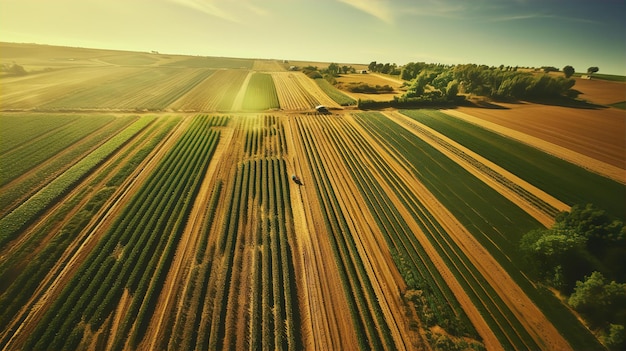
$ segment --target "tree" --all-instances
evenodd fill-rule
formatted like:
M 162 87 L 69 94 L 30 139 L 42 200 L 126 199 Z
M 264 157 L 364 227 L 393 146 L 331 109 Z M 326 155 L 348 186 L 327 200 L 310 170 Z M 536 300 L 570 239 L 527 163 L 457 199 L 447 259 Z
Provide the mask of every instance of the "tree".
M 617 245 L 623 246 L 626 241 L 626 228 L 622 222 L 616 219 L 612 219 L 605 211 L 591 204 L 582 205 L 574 205 L 569 211 L 559 213 L 555 218 L 557 227 L 562 228 L 570 228 L 587 239 L 587 246 L 591 253 L 597 256 L 605 254 L 606 250 Z
M 368 66 L 368 70 L 371 72 L 375 71 L 376 67 L 377 67 L 377 63 L 376 61 L 372 61 Z
M 407 97 L 418 97 L 423 95 L 424 94 L 426 85 L 428 84 L 427 75 L 425 71 L 422 71 L 415 79 L 408 89 L 405 95 Z
M 581 274 L 589 273 L 590 269 L 586 268 L 587 263 L 584 257 L 584 248 L 586 239 L 571 230 L 553 229 L 536 229 L 527 233 L 521 238 L 519 246 L 523 256 L 529 266 L 530 270 L 541 280 L 564 292 L 571 290 L 576 280 L 581 278 Z
M 445 91 L 446 97 L 450 100 L 451 100 L 456 97 L 459 91 L 459 85 L 458 81 L 454 80 L 453 80 L 448 83 L 446 88 Z
M 601 272 L 594 272 L 589 276 L 585 277 L 584 281 L 577 281 L 573 294 L 568 298 L 568 303 L 576 310 L 587 317 L 588 321 L 595 326 L 600 326 L 606 323 L 611 323 L 624 318 L 623 314 L 626 307 L 626 283 L 617 283 L 612 280 L 609 284 Z
M 332 76 L 337 76 L 341 73 L 341 69 L 338 64 L 334 63 L 330 63 L 327 69 L 327 72 Z
M 596 73 L 600 70 L 599 69 L 598 67 L 593 67 L 593 66 L 588 68 L 587 73 L 590 75 L 594 73 Z
M 563 72 L 566 78 L 570 78 L 575 72 L 575 70 L 572 66 L 568 65 L 564 67 L 563 68 Z
M 611 350 L 622 350 L 626 349 L 626 334 L 623 325 L 617 324 L 610 324 L 609 329 L 608 335 L 604 339 L 604 344 Z

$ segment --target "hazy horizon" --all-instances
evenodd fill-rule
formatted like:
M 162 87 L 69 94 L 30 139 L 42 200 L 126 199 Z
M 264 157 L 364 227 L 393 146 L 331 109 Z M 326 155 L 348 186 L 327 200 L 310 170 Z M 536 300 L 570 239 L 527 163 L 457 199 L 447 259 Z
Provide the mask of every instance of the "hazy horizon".
M 212 0 L 138 0 L 131 1 L 61 0 L 53 2 L 38 0 L 0 0 L 0 41 L 136 51 L 158 51 L 162 53 L 249 58 L 262 58 L 364 64 L 374 61 L 401 65 L 410 62 L 423 62 L 450 64 L 474 63 L 479 64 L 531 67 L 552 66 L 560 69 L 569 64 L 582 73 L 592 66 L 600 67 L 599 73 L 626 75 L 626 2 L 619 0 L 586 1 L 488 0 L 467 2 L 458 0 L 435 1 L 383 0 L 320 0 L 313 3 L 302 0 L 244 0 L 240 1 Z

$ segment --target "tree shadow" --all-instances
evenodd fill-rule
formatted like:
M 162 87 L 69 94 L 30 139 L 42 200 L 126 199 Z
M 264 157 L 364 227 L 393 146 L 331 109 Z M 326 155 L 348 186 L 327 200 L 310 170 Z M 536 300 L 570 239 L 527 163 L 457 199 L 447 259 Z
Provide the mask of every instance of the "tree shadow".
M 561 98 L 531 98 L 524 100 L 532 103 L 545 105 L 565 107 L 581 109 L 592 109 L 594 110 L 605 109 L 609 108 L 607 106 L 591 103 L 584 100 L 574 99 L 563 97 Z

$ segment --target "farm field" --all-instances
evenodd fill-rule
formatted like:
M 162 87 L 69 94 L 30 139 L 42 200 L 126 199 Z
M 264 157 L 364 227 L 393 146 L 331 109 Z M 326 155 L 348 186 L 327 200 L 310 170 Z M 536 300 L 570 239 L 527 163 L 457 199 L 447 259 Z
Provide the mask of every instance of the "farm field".
M 21 77 L 0 76 L 3 88 L 0 109 L 0 350 L 167 350 L 270 349 L 281 350 L 602 350 L 602 345 L 560 298 L 533 280 L 522 261 L 517 243 L 526 232 L 551 226 L 557 214 L 579 203 L 593 202 L 619 218 L 625 212 L 625 158 L 624 111 L 615 108 L 581 109 L 525 103 L 505 105 L 508 109 L 395 110 L 369 111 L 343 106 L 302 73 L 286 71 L 282 61 L 192 57 L 49 47 L 35 60 L 31 46 L 2 44 L 14 60 L 33 72 Z M 562 149 L 595 162 L 592 166 L 554 153 Z M 329 105 L 331 114 L 314 113 L 314 105 Z M 395 84 L 386 77 L 366 74 L 381 84 Z M 589 95 L 603 96 L 597 86 Z M 63 84 L 63 71 L 71 78 Z M 28 91 L 40 82 L 42 89 Z

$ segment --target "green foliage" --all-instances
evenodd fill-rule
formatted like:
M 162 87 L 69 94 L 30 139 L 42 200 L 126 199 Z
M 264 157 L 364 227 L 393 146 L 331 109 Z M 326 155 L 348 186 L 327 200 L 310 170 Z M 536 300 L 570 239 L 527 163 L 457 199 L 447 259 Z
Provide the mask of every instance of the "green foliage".
M 302 72 L 310 78 L 313 79 L 323 78 L 322 74 L 320 72 L 317 67 L 313 66 L 307 66 L 303 68 L 302 67 Z
M 423 95 L 425 91 L 426 86 L 428 83 L 427 76 L 426 72 L 421 72 L 416 78 L 409 87 L 407 91 L 404 95 L 404 96 L 409 98 L 414 97 L 418 97 Z
M 543 73 L 558 72 L 559 70 L 559 69 L 555 67 L 551 66 L 543 66 L 542 69 L 545 72 Z
M 458 81 L 454 80 L 453 80 L 449 82 L 448 83 L 445 90 L 446 97 L 449 101 L 450 100 L 454 99 L 457 95 L 459 91 L 459 85 Z
M 590 275 L 585 277 L 583 281 L 578 281 L 574 290 L 567 302 L 576 310 L 586 317 L 593 327 L 604 326 L 608 323 L 622 323 L 626 322 L 626 283 L 618 283 L 614 281 L 608 282 L 602 273 L 598 272 L 594 272 Z
M 594 66 L 587 68 L 587 73 L 590 74 L 597 73 L 599 70 L 599 68 Z
M 539 278 L 553 286 L 563 291 L 570 290 L 578 277 L 591 269 L 588 268 L 581 270 L 580 264 L 575 264 L 578 262 L 585 262 L 584 248 L 587 239 L 570 229 L 537 229 L 531 231 L 524 235 L 520 241 L 520 249 L 525 256 L 527 262 L 532 270 Z
M 145 117 L 141 118 L 131 125 L 116 135 L 78 162 L 31 197 L 19 207 L 0 220 L 0 248 L 18 235 L 18 233 L 38 215 L 52 204 L 57 199 L 68 191 L 79 181 L 120 147 L 141 130 L 153 121 L 153 117 Z
M 579 205 L 573 206 L 570 211 L 560 213 L 555 219 L 559 228 L 570 228 L 580 235 L 587 239 L 587 248 L 595 255 L 600 256 L 606 253 L 607 250 L 616 245 L 624 246 L 626 239 L 626 227 L 622 221 L 610 217 L 605 210 L 599 208 L 592 204 L 587 204 L 583 206 Z
M 382 94 L 391 93 L 394 91 L 392 86 L 387 85 L 377 85 L 373 86 L 369 84 L 365 83 L 350 83 L 346 86 L 343 87 L 350 92 L 358 93 L 373 94 Z
M 565 78 L 569 78 L 575 73 L 575 69 L 572 66 L 568 65 L 564 67 L 563 68 L 563 72 L 565 76 Z
M 611 350 L 617 351 L 626 349 L 626 333 L 624 325 L 618 324 L 610 324 L 609 328 L 608 333 L 603 339 L 604 344 Z

